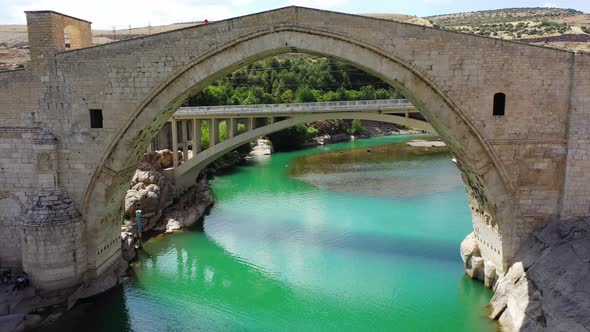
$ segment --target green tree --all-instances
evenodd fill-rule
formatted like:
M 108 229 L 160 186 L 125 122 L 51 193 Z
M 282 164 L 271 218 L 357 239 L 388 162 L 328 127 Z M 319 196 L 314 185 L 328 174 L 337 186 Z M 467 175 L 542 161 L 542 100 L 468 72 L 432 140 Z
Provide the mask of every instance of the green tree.
M 363 125 L 360 119 L 354 119 L 351 124 L 351 128 L 348 130 L 349 134 L 354 135 L 358 135 L 364 133 L 366 129 Z
M 307 86 L 302 86 L 297 89 L 297 90 L 295 94 L 295 102 L 300 103 L 312 102 L 316 102 L 317 101 L 316 97 L 313 92 L 312 89 Z

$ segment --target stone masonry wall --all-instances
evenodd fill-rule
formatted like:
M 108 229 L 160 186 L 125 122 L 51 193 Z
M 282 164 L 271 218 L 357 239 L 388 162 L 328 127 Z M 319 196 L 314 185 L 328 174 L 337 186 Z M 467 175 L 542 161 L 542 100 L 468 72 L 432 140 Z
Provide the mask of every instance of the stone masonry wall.
M 28 198 L 29 193 L 33 192 L 37 187 L 35 171 L 35 163 L 32 142 L 32 137 L 36 134 L 36 129 L 14 127 L 12 128 L 2 127 L 0 131 L 0 164 L 0 267 L 12 267 L 21 268 L 20 234 L 17 225 L 17 217 L 24 211 Z
M 567 164 L 565 184 L 563 190 L 563 195 L 561 219 L 577 216 L 590 216 L 590 73 L 590 56 L 579 54 L 571 55 L 570 60 L 572 68 L 570 85 L 571 97 L 570 96 L 571 111 L 567 124 L 569 130 L 568 135 Z
M 20 268 L 22 265 L 21 259 L 20 236 L 17 219 L 19 215 L 23 212 L 24 207 L 18 198 L 9 196 L 5 197 L 0 196 L 0 262 L 0 267 Z

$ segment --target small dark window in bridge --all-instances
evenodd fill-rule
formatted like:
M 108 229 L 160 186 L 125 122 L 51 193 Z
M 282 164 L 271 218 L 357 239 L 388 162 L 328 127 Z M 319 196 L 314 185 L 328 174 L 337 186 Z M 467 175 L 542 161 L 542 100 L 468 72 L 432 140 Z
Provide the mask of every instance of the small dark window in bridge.
M 90 116 L 91 128 L 103 128 L 103 119 L 102 110 L 98 109 L 90 109 Z
M 496 116 L 504 116 L 505 114 L 505 107 L 506 95 L 503 93 L 497 93 L 494 95 L 493 110 L 493 115 Z

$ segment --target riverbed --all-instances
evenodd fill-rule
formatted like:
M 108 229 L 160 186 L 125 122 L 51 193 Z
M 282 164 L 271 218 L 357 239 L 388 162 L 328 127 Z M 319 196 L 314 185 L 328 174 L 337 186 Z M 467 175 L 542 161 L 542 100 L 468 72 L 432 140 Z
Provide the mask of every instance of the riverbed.
M 408 148 L 405 142 L 416 136 L 387 136 L 253 158 L 244 165 L 211 181 L 215 203 L 201 228 L 172 235 L 162 235 L 147 241 L 139 261 L 134 268 L 135 275 L 120 287 L 80 305 L 50 330 L 119 331 L 463 331 L 495 331 L 497 326 L 486 318 L 486 305 L 492 294 L 479 283 L 465 277 L 459 254 L 460 241 L 471 231 L 470 211 L 461 179 L 449 153 Z

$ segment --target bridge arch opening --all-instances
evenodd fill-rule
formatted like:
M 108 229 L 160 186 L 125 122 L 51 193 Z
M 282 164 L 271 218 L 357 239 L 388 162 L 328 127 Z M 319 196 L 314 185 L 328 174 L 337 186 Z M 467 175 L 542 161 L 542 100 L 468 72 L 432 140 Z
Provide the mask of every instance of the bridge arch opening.
M 446 94 L 444 88 L 403 58 L 382 51 L 377 47 L 345 36 L 335 35 L 328 32 L 301 28 L 287 27 L 245 36 L 193 60 L 180 70 L 174 73 L 158 88 L 152 91 L 137 108 L 117 135 L 95 171 L 85 195 L 82 207 L 88 219 L 88 231 L 97 233 L 102 224 L 121 220 L 122 212 L 121 203 L 129 181 L 138 163 L 151 140 L 177 109 L 192 95 L 238 68 L 264 58 L 288 52 L 297 52 L 330 57 L 350 64 L 381 79 L 402 92 L 419 110 L 445 142 L 456 159 L 469 196 L 474 223 L 485 228 L 491 245 L 480 250 L 502 271 L 506 269 L 515 250 L 514 240 L 502 235 L 511 233 L 514 212 L 510 192 L 512 184 L 498 159 L 461 107 Z M 98 270 L 105 263 L 107 258 L 91 257 L 88 264 Z M 91 243 L 88 252 L 95 252 L 96 246 Z M 116 222 L 111 231 L 116 231 L 120 227 Z

